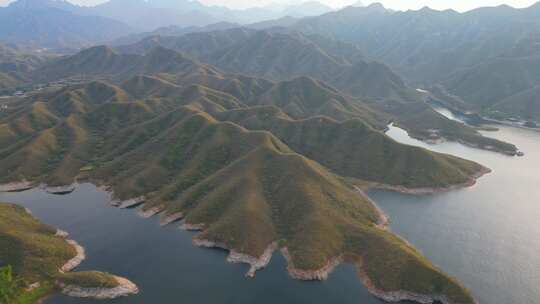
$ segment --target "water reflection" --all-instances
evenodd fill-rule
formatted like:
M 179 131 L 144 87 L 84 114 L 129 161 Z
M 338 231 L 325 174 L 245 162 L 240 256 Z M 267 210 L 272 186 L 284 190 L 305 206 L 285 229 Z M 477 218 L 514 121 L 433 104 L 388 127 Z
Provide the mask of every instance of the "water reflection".
M 369 194 L 391 217 L 393 230 L 406 238 L 444 270 L 456 276 L 470 288 L 481 303 L 497 304 L 520 303 L 540 303 L 540 226 L 537 221 L 540 216 L 540 152 L 540 133 L 516 128 L 498 126 L 500 132 L 488 132 L 490 136 L 513 143 L 525 151 L 525 157 L 511 157 L 471 148 L 455 143 L 446 143 L 430 145 L 408 137 L 407 132 L 392 126 L 387 134 L 400 142 L 458 156 L 476 161 L 492 169 L 492 173 L 481 179 L 475 187 L 439 195 L 416 197 L 380 191 L 374 191 Z

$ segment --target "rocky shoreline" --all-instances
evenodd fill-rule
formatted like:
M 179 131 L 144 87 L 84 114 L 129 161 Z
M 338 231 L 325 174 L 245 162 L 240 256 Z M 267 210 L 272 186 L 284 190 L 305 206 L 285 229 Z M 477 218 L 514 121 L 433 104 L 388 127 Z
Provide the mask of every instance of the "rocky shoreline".
M 378 217 L 376 225 L 379 229 L 386 230 L 390 229 L 389 228 L 390 220 L 389 218 L 384 212 L 361 188 L 357 186 L 353 186 L 356 190 L 364 199 L 368 200 L 375 209 L 377 213 Z
M 421 294 L 403 290 L 393 291 L 384 291 L 376 287 L 367 274 L 364 270 L 362 261 L 357 261 L 356 263 L 360 279 L 369 292 L 378 298 L 386 302 L 391 302 L 395 303 L 405 301 L 410 301 L 422 304 L 430 304 L 434 303 L 439 302 L 443 304 L 456 304 L 443 295 L 433 294 Z M 474 300 L 476 304 L 479 303 L 475 300 Z
M 312 281 L 317 280 L 322 281 L 327 280 L 330 273 L 339 265 L 345 261 L 343 255 L 330 259 L 324 266 L 319 269 L 315 270 L 305 270 L 299 269 L 295 267 L 291 256 L 289 252 L 287 247 L 281 248 L 281 252 L 287 262 L 287 269 L 290 276 L 295 279 L 307 281 Z
M 69 272 L 79 266 L 86 257 L 85 251 L 83 247 L 79 245 L 76 241 L 72 240 L 65 240 L 76 249 L 76 256 L 74 257 L 66 263 L 60 268 L 60 272 Z M 61 236 L 63 232 L 57 232 L 57 235 Z
M 55 236 L 65 239 L 67 243 L 71 245 L 75 249 L 76 255 L 64 264 L 59 270 L 61 272 L 69 272 L 76 268 L 86 259 L 86 253 L 83 247 L 73 240 L 68 240 L 69 233 L 68 233 L 63 230 L 57 229 Z
M 415 195 L 428 195 L 449 192 L 456 190 L 473 187 L 477 184 L 479 178 L 492 172 L 492 170 L 484 167 L 481 171 L 471 176 L 467 182 L 459 184 L 452 185 L 447 187 L 433 188 L 408 188 L 403 186 L 399 186 L 377 183 L 373 183 L 369 185 L 369 188 L 392 191 L 404 194 Z
M 76 189 L 76 184 L 72 184 L 72 185 L 63 186 L 51 187 L 45 187 L 45 190 L 47 193 L 59 195 L 63 195 L 71 193 Z
M 192 241 L 194 245 L 200 247 L 224 249 L 230 252 L 226 260 L 231 263 L 240 263 L 250 265 L 249 271 L 245 273 L 247 277 L 254 277 L 257 271 L 268 266 L 274 252 L 279 249 L 287 262 L 287 270 L 290 276 L 295 279 L 309 281 L 321 281 L 326 280 L 335 268 L 346 261 L 345 254 L 330 259 L 322 268 L 314 270 L 304 270 L 295 267 L 292 257 L 287 247 L 279 248 L 278 242 L 273 242 L 268 246 L 260 257 L 256 257 L 236 251 L 223 244 L 195 237 Z M 362 282 L 373 295 L 387 302 L 412 301 L 422 304 L 432 303 L 436 301 L 446 304 L 454 304 L 443 295 L 424 295 L 402 290 L 387 292 L 377 288 L 363 270 L 361 262 L 355 262 Z M 75 297 L 102 299 L 111 299 L 140 292 L 136 285 L 127 279 L 114 276 L 119 283 L 119 287 L 111 288 L 86 288 L 70 285 L 61 285 L 62 292 L 67 295 Z M 369 184 L 369 188 L 385 189 L 410 194 L 430 194 L 449 191 L 475 185 L 478 178 L 492 171 L 485 168 L 473 176 L 466 183 L 445 188 L 428 188 L 414 189 L 378 184 Z M 77 250 L 77 255 L 61 268 L 61 272 L 68 272 L 77 267 L 85 258 L 84 248 L 72 240 L 66 240 Z M 389 219 L 379 207 L 364 192 L 360 187 L 355 187 L 356 191 L 371 202 L 378 214 L 377 227 L 385 230 L 389 229 Z M 124 209 L 137 207 L 145 203 L 145 196 L 122 201 L 117 200 L 110 203 L 114 206 Z M 184 219 L 184 214 L 180 212 L 161 216 L 160 222 L 162 226 Z M 141 209 L 137 213 L 146 219 L 164 211 L 162 205 L 145 210 Z M 206 227 L 205 223 L 194 224 L 183 222 L 178 228 L 189 231 L 203 231 Z M 56 235 L 65 238 L 69 235 L 65 232 L 58 230 Z
M 60 282 L 57 282 L 62 291 L 63 294 L 73 297 L 101 299 L 113 299 L 124 296 L 135 294 L 139 292 L 138 287 L 132 282 L 125 278 L 114 276 L 115 280 L 118 282 L 118 286 L 113 288 L 85 288 L 73 285 L 67 285 Z M 65 240 L 76 249 L 76 256 L 71 259 L 62 266 L 59 270 L 62 273 L 70 272 L 81 264 L 86 258 L 85 249 L 73 240 Z M 70 235 L 66 232 L 61 230 L 56 230 L 56 236 L 66 239 Z
M 166 226 L 170 224 L 181 220 L 184 218 L 184 214 L 181 212 L 177 212 L 179 213 L 170 214 L 162 216 L 160 220 L 160 225 L 162 226 Z
M 132 282 L 125 278 L 114 276 L 114 278 L 117 282 L 118 286 L 111 288 L 85 288 L 73 285 L 67 285 L 60 283 L 60 287 L 63 294 L 73 297 L 82 298 L 91 298 L 100 300 L 109 299 L 113 299 L 117 298 L 131 295 L 140 293 L 138 287 Z
M 147 210 L 141 209 L 137 212 L 139 216 L 140 216 L 143 218 L 150 218 L 162 212 L 164 208 L 160 207 L 155 207 Z
M 145 201 L 146 200 L 144 196 L 139 196 L 141 197 L 138 197 L 122 201 L 118 200 L 115 200 L 111 201 L 111 205 L 112 205 L 120 209 L 127 209 L 136 207 L 142 205 Z
M 181 224 L 179 228 L 183 230 L 190 231 L 201 231 L 205 229 L 205 224 L 193 224 L 185 223 L 185 222 Z
M 27 181 L 21 181 L 19 182 L 14 182 L 0 185 L 0 192 L 19 192 L 32 189 L 34 187 L 32 183 Z
M 264 268 L 268 265 L 270 261 L 274 251 L 277 250 L 278 246 L 277 242 L 273 242 L 268 246 L 260 257 L 256 257 L 245 254 L 229 248 L 223 243 L 219 243 L 204 239 L 194 238 L 193 243 L 195 246 L 209 248 L 217 248 L 229 251 L 229 254 L 226 260 L 231 263 L 244 264 L 250 265 L 250 270 L 246 273 L 246 277 L 254 277 L 257 271 Z

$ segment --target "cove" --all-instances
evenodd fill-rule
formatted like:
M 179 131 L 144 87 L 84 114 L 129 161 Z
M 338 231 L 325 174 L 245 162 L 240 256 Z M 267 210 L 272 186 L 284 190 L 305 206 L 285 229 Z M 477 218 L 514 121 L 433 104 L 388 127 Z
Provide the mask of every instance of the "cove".
M 474 187 L 442 194 L 418 197 L 382 191 L 372 191 L 368 194 L 390 216 L 392 230 L 409 241 L 445 271 L 461 280 L 473 293 L 480 303 L 497 304 L 522 303 L 540 303 L 540 186 L 540 132 L 501 126 L 495 126 L 501 129 L 497 132 L 484 132 L 484 136 L 489 136 L 515 144 L 526 153 L 524 157 L 511 157 L 467 147 L 460 144 L 448 142 L 432 145 L 410 138 L 405 131 L 392 126 L 387 134 L 399 142 L 419 146 L 439 152 L 447 153 L 476 161 L 492 169 L 492 173 L 480 179 Z
M 18 193 L 0 193 L 0 201 L 17 203 L 30 209 L 34 215 L 44 222 L 69 232 L 70 236 L 86 248 L 87 258 L 77 270 L 102 270 L 126 277 L 136 283 L 142 291 L 138 295 L 109 301 L 85 300 L 54 295 L 46 300 L 45 304 L 106 303 L 157 303 L 161 304 L 178 303 L 194 304 L 203 303 L 245 304 L 260 303 L 354 303 L 379 304 L 383 302 L 370 295 L 362 285 L 353 266 L 341 265 L 330 276 L 327 282 L 304 282 L 291 279 L 286 272 L 286 262 L 280 254 L 275 254 L 268 268 L 259 271 L 254 279 L 244 278 L 247 266 L 226 263 L 226 251 L 194 247 L 191 241 L 193 234 L 179 229 L 177 224 L 161 227 L 158 217 L 144 219 L 137 215 L 136 210 L 121 210 L 110 206 L 110 195 L 89 184 L 82 184 L 71 194 L 63 196 L 51 195 L 39 189 Z

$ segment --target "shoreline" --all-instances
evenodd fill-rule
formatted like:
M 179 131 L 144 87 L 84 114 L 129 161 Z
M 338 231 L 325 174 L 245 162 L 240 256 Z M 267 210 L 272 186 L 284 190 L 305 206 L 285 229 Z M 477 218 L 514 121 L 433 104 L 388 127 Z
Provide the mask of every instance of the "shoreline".
M 390 219 L 388 215 L 379 207 L 377 203 L 370 198 L 365 192 L 364 190 L 357 186 L 354 186 L 355 189 L 357 193 L 365 199 L 369 201 L 370 203 L 375 209 L 378 215 L 378 219 L 376 225 L 379 229 L 384 230 L 389 230 L 390 228 Z
M 145 200 L 146 200 L 145 196 L 140 196 L 138 197 L 137 197 L 125 200 L 112 200 L 110 203 L 111 205 L 120 209 L 125 209 L 134 208 L 144 204 Z
M 306 270 L 295 268 L 292 257 L 289 252 L 287 247 L 281 248 L 281 252 L 287 262 L 287 270 L 290 276 L 295 279 L 299 280 L 308 281 L 322 281 L 327 280 L 330 273 L 334 271 L 337 266 L 344 262 L 344 256 L 343 254 L 337 257 L 331 259 L 322 267 L 318 269 L 314 270 Z
M 91 298 L 99 300 L 114 299 L 140 293 L 139 292 L 139 289 L 134 283 L 127 279 L 122 277 L 117 276 L 113 276 L 117 282 L 118 286 L 111 288 L 84 288 L 79 286 L 73 285 L 59 284 L 61 289 L 62 293 L 68 296 L 78 298 Z
M 241 253 L 233 249 L 228 248 L 225 244 L 219 243 L 204 239 L 200 239 L 195 236 L 192 241 L 194 245 L 198 247 L 209 248 L 216 248 L 225 250 L 229 252 L 227 259 L 228 263 L 239 264 L 246 264 L 250 266 L 250 268 L 244 276 L 251 278 L 255 277 L 256 272 L 267 267 L 270 262 L 274 252 L 278 249 L 278 242 L 273 242 L 264 250 L 263 254 L 259 257 L 255 257 L 247 254 Z
M 72 183 L 74 184 L 63 186 L 58 186 L 52 187 L 44 186 L 44 190 L 48 193 L 58 195 L 64 195 L 72 193 L 76 189 L 77 185 L 76 183 Z
M 471 176 L 468 181 L 460 184 L 456 184 L 445 187 L 436 187 L 414 188 L 409 188 L 402 186 L 398 186 L 379 183 L 374 182 L 367 185 L 367 190 L 374 189 L 382 190 L 391 191 L 403 194 L 412 195 L 430 195 L 443 193 L 474 187 L 478 182 L 478 180 L 484 176 L 493 172 L 491 169 L 484 167 L 481 171 L 472 175 Z M 357 188 L 361 190 L 358 186 L 354 186 Z
M 100 300 L 105 299 L 114 299 L 123 296 L 128 296 L 132 294 L 137 294 L 139 291 L 138 287 L 132 282 L 125 278 L 113 275 L 119 286 L 112 288 L 85 288 L 74 285 L 67 285 L 57 281 L 57 284 L 63 294 L 71 297 L 86 298 L 91 298 Z M 86 259 L 86 255 L 84 247 L 83 247 L 74 240 L 68 240 L 67 238 L 70 234 L 58 228 L 55 235 L 67 241 L 66 242 L 75 248 L 77 255 L 65 263 L 59 270 L 60 273 L 70 272 L 76 268 Z M 39 301 L 43 301 L 47 298 L 45 297 Z
M 62 231 L 61 233 L 57 231 L 57 235 L 60 237 L 64 238 L 68 244 L 70 244 L 76 251 L 76 256 L 71 259 L 62 266 L 59 270 L 61 273 L 70 272 L 81 264 L 86 258 L 86 256 L 85 249 L 76 242 L 77 241 L 65 239 L 64 235 L 67 237 L 67 233 Z
M 481 145 L 476 143 L 470 142 L 460 139 L 450 139 L 446 137 L 442 136 L 436 138 L 432 138 L 420 136 L 413 136 L 409 134 L 411 138 L 421 141 L 430 145 L 434 145 L 441 144 L 447 142 L 451 142 L 458 143 L 465 146 L 470 148 L 493 152 L 512 157 L 519 156 L 523 156 L 518 148 L 512 151 L 500 149 L 490 145 Z
M 385 301 L 396 302 L 408 300 L 423 304 L 428 304 L 438 300 L 444 304 L 455 304 L 443 296 L 433 295 L 424 295 L 401 290 L 397 291 L 386 292 L 375 287 L 365 272 L 363 272 L 360 261 L 348 262 L 346 258 L 347 252 L 336 257 L 329 259 L 323 267 L 313 270 L 305 270 L 296 268 L 287 247 L 280 248 L 277 241 L 272 242 L 259 258 L 228 248 L 225 244 L 197 238 L 196 235 L 192 240 L 193 244 L 198 247 L 222 249 L 228 251 L 227 262 L 232 263 L 245 264 L 251 266 L 245 276 L 252 278 L 256 275 L 256 272 L 268 266 L 275 251 L 279 249 L 287 262 L 287 272 L 293 279 L 308 281 L 324 281 L 342 263 L 354 264 L 358 269 L 360 280 L 372 295 Z M 404 187 L 396 187 L 388 186 L 385 190 L 402 191 L 409 194 L 430 194 L 450 191 L 475 185 L 478 178 L 493 171 L 485 167 L 480 172 L 472 176 L 469 182 L 444 188 L 434 188 L 408 189 Z M 100 300 L 98 292 L 111 291 L 104 289 L 81 288 L 76 286 L 62 286 L 62 292 L 67 295 L 78 297 L 92 297 Z M 371 203 L 378 215 L 376 227 L 382 230 L 389 230 L 389 218 L 377 204 L 367 196 L 364 189 L 354 185 L 356 192 Z M 145 204 L 145 198 L 143 196 L 123 201 L 111 200 L 111 205 L 121 209 L 138 207 Z M 77 250 L 77 256 L 64 265 L 65 269 L 75 269 L 85 258 L 80 259 L 84 252 L 83 248 L 74 241 L 68 240 Z M 160 222 L 162 226 L 184 219 L 184 213 L 178 213 L 161 216 Z M 147 210 L 140 209 L 137 213 L 142 217 L 148 218 L 161 213 L 165 210 L 161 205 Z M 205 223 L 193 224 L 183 222 L 178 228 L 188 231 L 203 231 L 206 227 Z M 367 188 L 378 188 L 383 189 L 386 185 L 368 184 Z M 57 235 L 67 237 L 67 233 L 58 230 Z M 135 294 L 140 291 L 130 288 L 125 288 L 122 290 L 131 290 Z M 111 188 L 99 187 L 112 194 Z M 126 279 L 114 276 L 123 279 L 137 287 L 133 283 Z M 105 296 L 100 299 L 113 299 Z M 113 292 L 118 297 L 123 295 Z
M 357 272 L 361 282 L 366 288 L 370 294 L 386 302 L 392 303 L 396 303 L 404 301 L 409 301 L 424 304 L 431 304 L 437 301 L 443 304 L 457 304 L 450 301 L 446 296 L 440 295 L 431 295 L 421 294 L 403 290 L 393 291 L 385 291 L 375 286 L 363 267 L 363 258 L 355 254 L 356 258 L 349 262 L 357 268 Z M 355 186 L 358 193 L 369 200 L 379 214 L 379 221 L 377 225 L 379 229 L 390 231 L 390 219 L 378 205 L 359 187 Z M 487 174 L 493 171 L 485 167 L 487 172 L 484 173 L 480 172 L 476 174 L 478 175 L 475 179 L 475 184 L 477 179 L 486 174 Z M 402 240 L 413 247 L 408 241 L 397 235 Z M 341 263 L 347 262 L 347 259 L 343 259 Z M 477 300 L 473 299 L 475 304 L 479 304 Z M 417 195 L 419 193 L 407 193 Z M 432 192 L 436 194 L 441 192 Z
M 354 263 L 357 269 L 360 280 L 362 283 L 372 295 L 386 302 L 395 303 L 405 301 L 410 301 L 422 304 L 431 304 L 437 301 L 443 304 L 456 304 L 450 300 L 444 295 L 428 294 L 422 294 L 403 290 L 393 291 L 384 291 L 381 289 L 376 287 L 363 268 L 363 262 L 361 258 Z M 479 304 L 475 299 L 474 303 Z
M 28 190 L 35 188 L 34 184 L 25 180 L 22 180 L 24 181 L 5 183 L 7 184 L 0 184 L 0 192 L 20 192 Z
M 161 216 L 160 222 L 160 226 L 162 226 L 163 227 L 173 223 L 181 220 L 185 217 L 183 213 L 182 212 L 178 212 L 178 213 L 169 214 L 165 214 Z
M 498 148 L 494 146 L 488 145 L 482 145 L 477 143 L 469 142 L 459 138 L 455 139 L 451 139 L 447 137 L 439 135 L 435 137 L 426 136 L 417 134 L 412 134 L 409 130 L 402 127 L 392 122 L 391 126 L 398 128 L 406 132 L 409 137 L 430 145 L 434 145 L 441 144 L 447 142 L 454 143 L 458 143 L 467 147 L 497 153 L 504 155 L 513 157 L 518 156 L 524 156 L 524 153 L 520 151 L 518 147 L 514 146 L 516 150 L 506 150 Z

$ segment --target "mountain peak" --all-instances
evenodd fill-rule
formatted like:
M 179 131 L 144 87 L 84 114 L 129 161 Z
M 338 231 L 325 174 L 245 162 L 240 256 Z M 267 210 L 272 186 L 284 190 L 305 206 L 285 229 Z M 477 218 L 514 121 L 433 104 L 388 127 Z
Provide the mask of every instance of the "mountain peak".
M 19 0 L 12 2 L 9 6 L 10 8 L 23 9 L 35 9 L 54 8 L 67 9 L 71 9 L 76 6 L 65 0 Z
M 111 48 L 105 45 L 98 45 L 100 46 L 95 46 L 81 51 L 79 54 L 82 55 L 87 55 L 91 54 L 94 55 L 107 56 L 116 54 L 114 50 Z
M 377 3 L 373 3 L 367 6 L 366 8 L 372 10 L 386 10 L 386 9 L 382 3 L 376 2 Z
M 162 56 L 171 57 L 175 57 L 182 56 L 182 54 L 178 52 L 168 48 L 167 48 L 160 45 L 154 47 L 146 54 L 149 56 L 155 57 L 156 56 L 160 57 Z

